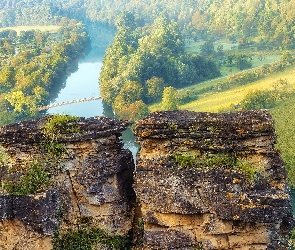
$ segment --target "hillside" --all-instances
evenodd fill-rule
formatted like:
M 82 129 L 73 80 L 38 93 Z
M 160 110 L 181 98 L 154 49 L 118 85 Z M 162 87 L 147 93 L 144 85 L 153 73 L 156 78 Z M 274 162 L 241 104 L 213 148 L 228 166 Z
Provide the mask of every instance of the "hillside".
M 275 127 L 277 132 L 278 140 L 277 147 L 281 152 L 287 168 L 288 173 L 289 183 L 294 189 L 295 185 L 295 148 L 294 144 L 295 132 L 294 130 L 295 126 L 295 96 L 291 97 L 270 110 L 274 120 L 275 120 Z
M 32 1 L 18 0 L 13 1 L 9 0 L 5 0 L 0 2 L 0 25 L 4 27 L 8 26 L 21 25 L 53 24 L 62 17 L 66 17 L 86 21 L 95 21 L 107 23 L 113 25 L 116 18 L 121 11 L 129 11 L 133 13 L 141 25 L 152 22 L 157 17 L 161 14 L 178 22 L 183 29 L 183 33 L 191 37 L 226 36 L 234 40 L 238 40 L 245 46 L 255 43 L 262 48 L 294 48 L 294 12 L 295 10 L 294 1 L 280 0 L 253 0 L 249 1 L 239 0 L 232 1 L 206 0 L 201 1 L 195 0 L 186 1 L 176 0 L 170 1 L 150 0 L 138 2 L 137 0 L 106 0 L 98 1 L 94 0 L 68 1 L 57 0 L 53 1 L 45 0 L 36 0 Z
M 272 89 L 280 79 L 284 79 L 290 87 L 295 87 L 294 76 L 295 66 L 293 66 L 282 72 L 278 72 L 267 77 L 244 85 L 236 86 L 226 90 L 222 91 L 217 91 L 215 87 L 212 91 L 207 91 L 196 100 L 181 106 L 180 108 L 189 110 L 194 111 L 200 111 L 215 112 L 228 111 L 232 109 L 234 104 L 239 104 L 245 97 L 249 92 L 257 90 L 265 90 Z M 194 87 L 201 89 L 202 85 Z M 193 90 L 193 86 L 190 90 Z
M 294 47 L 294 31 L 292 28 L 294 25 L 294 21 L 295 1 L 277 0 L 268 0 L 264 1 L 258 0 L 249 0 L 251 1 L 237 0 L 233 1 L 229 0 L 220 1 L 216 0 L 205 0 L 201 2 L 200 6 L 194 14 L 192 22 L 198 30 L 204 32 L 208 30 L 213 31 L 217 35 L 226 35 L 234 40 L 236 39 L 243 38 L 245 44 L 252 40 L 264 47 L 268 44 L 270 46 L 286 48 L 287 47 Z

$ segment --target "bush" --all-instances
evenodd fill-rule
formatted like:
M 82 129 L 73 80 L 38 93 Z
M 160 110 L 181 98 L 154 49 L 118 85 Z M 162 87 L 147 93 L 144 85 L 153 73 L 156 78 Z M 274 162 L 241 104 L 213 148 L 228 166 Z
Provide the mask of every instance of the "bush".
M 248 110 L 259 109 L 263 109 L 270 108 L 274 107 L 279 97 L 277 92 L 272 90 L 270 91 L 256 90 L 256 91 L 248 93 L 242 102 L 241 105 L 242 108 Z
M 3 186 L 4 189 L 9 193 L 11 193 L 17 195 L 24 195 L 35 194 L 38 192 L 42 191 L 50 184 L 50 180 L 43 166 L 38 162 L 33 162 L 32 164 L 24 175 L 18 180 L 8 181 L 4 181 Z
M 44 133 L 49 140 L 53 140 L 57 137 L 62 134 L 76 133 L 80 132 L 79 128 L 76 123 L 77 122 L 79 118 L 77 116 L 63 115 L 52 115 L 54 116 L 49 116 L 47 122 L 43 125 L 43 129 Z

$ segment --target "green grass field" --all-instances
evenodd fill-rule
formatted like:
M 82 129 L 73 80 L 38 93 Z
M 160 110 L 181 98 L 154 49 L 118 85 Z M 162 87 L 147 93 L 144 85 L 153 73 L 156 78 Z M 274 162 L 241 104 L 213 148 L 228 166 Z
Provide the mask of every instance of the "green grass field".
M 251 62 L 252 62 L 252 68 L 259 67 L 265 64 L 270 64 L 275 62 L 279 60 L 281 55 L 281 54 L 275 51 L 259 51 L 253 50 L 250 48 L 241 50 L 237 49 L 238 45 L 238 43 L 233 43 L 231 42 L 227 39 L 221 39 L 214 42 L 214 48 L 216 52 L 218 46 L 221 45 L 223 46 L 223 51 L 226 52 L 232 51 L 233 52 L 243 52 L 251 54 L 253 54 Z M 188 53 L 195 53 L 199 54 L 200 52 L 200 48 L 204 41 L 199 41 L 195 42 L 191 41 L 187 41 L 185 47 L 185 51 Z M 239 68 L 235 66 L 229 67 L 223 65 L 219 67 L 222 76 L 226 76 L 235 73 L 239 72 L 240 70 Z M 263 55 L 262 56 L 259 60 L 259 55 Z
M 61 26 L 53 25 L 49 25 L 47 26 L 18 26 L 12 27 L 0 28 L 0 32 L 1 31 L 9 29 L 14 30 L 19 34 L 22 31 L 35 30 L 39 30 L 43 32 L 46 31 L 53 32 L 57 32 L 60 27 Z
M 285 72 L 280 72 L 259 80 L 248 84 L 232 88 L 228 90 L 219 92 L 211 92 L 205 93 L 197 100 L 184 105 L 180 106 L 180 109 L 185 109 L 193 111 L 220 112 L 223 111 L 227 111 L 231 110 L 232 106 L 241 102 L 250 91 L 272 89 L 274 84 L 279 80 L 282 79 L 286 80 L 290 85 L 295 87 L 295 66 L 293 66 L 284 71 Z M 214 82 L 206 83 L 207 87 L 214 84 Z M 201 85 L 195 87 L 200 89 L 206 87 Z
M 281 152 L 287 168 L 288 173 L 289 183 L 295 189 L 295 145 L 294 141 L 295 137 L 295 94 L 294 96 L 282 102 L 278 105 L 270 110 L 271 113 L 275 122 L 275 127 L 277 135 L 277 147 Z
M 222 39 L 216 40 L 214 43 L 214 49 L 216 50 L 219 45 L 223 45 L 223 49 L 224 51 L 228 51 L 233 49 L 233 47 L 236 48 L 238 47 L 238 43 L 233 43 L 228 40 L 229 39 L 224 38 Z M 185 47 L 186 52 L 196 53 L 200 53 L 200 47 L 205 41 L 200 40 L 195 42 L 190 40 L 191 41 L 187 41 Z

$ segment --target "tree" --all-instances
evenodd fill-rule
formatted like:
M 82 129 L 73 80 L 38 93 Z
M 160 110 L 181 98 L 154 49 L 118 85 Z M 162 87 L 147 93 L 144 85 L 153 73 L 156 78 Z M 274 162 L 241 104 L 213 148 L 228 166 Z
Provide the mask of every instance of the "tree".
M 170 86 L 169 87 L 165 87 L 163 92 L 161 106 L 162 110 L 177 110 L 178 108 L 178 102 L 177 93 L 176 89 Z
M 137 47 L 137 35 L 134 29 L 135 26 L 134 21 L 134 16 L 130 13 L 122 13 L 116 20 L 118 32 L 115 37 L 112 45 L 108 47 L 105 54 L 99 80 L 100 84 L 100 92 L 103 99 L 105 101 L 110 105 L 113 103 L 115 98 L 118 93 L 116 86 L 123 85 L 118 82 L 122 83 L 120 74 L 125 70 L 125 65 L 127 65 L 131 54 L 134 52 Z
M 24 95 L 22 91 L 14 91 L 16 92 L 12 92 L 6 95 L 6 100 L 10 103 L 14 110 L 14 112 L 19 112 L 19 113 L 24 111 L 25 107 L 24 107 L 26 104 L 26 100 Z
M 147 105 L 141 100 L 133 103 L 128 106 L 124 107 L 119 111 L 119 115 L 120 119 L 134 121 L 141 119 L 147 115 L 148 115 L 149 111 Z
M 14 68 L 12 67 L 6 66 L 5 68 L 4 66 L 0 72 L 0 93 L 8 92 L 8 91 L 14 87 Z
M 125 82 L 122 88 L 119 93 L 114 100 L 113 105 L 114 112 L 117 113 L 125 107 L 123 106 L 128 106 L 133 103 L 137 101 L 141 100 L 143 91 L 143 89 L 140 83 L 136 81 L 129 81 Z
M 169 54 L 176 55 L 184 52 L 184 44 L 180 29 L 177 23 L 173 21 L 169 21 L 166 17 L 161 16 L 157 18 L 156 18 L 151 28 L 151 34 L 149 37 L 150 43 L 156 48 L 155 51 L 156 53 L 161 52 L 163 52 L 163 49 L 168 49 Z
M 153 76 L 153 77 L 146 81 L 146 92 L 147 90 L 146 96 L 147 102 L 154 102 L 159 100 L 160 99 L 165 86 L 165 83 L 163 79 L 158 77 Z
M 210 40 L 209 40 L 205 42 L 200 47 L 201 54 L 206 57 L 208 57 L 214 54 L 215 53 L 213 41 L 211 38 Z
M 294 59 L 291 53 L 289 52 L 291 51 L 284 51 L 281 56 L 280 61 L 285 64 L 288 65 L 293 63 Z
M 13 108 L 13 112 L 17 114 L 16 115 L 22 118 L 28 118 L 36 116 L 37 110 L 36 100 L 31 96 L 25 96 L 22 91 L 17 91 L 13 92 L 10 92 L 10 93 L 6 95 L 6 99 L 10 104 Z
M 250 59 L 249 55 L 243 54 L 237 54 L 235 58 L 237 66 L 240 70 L 246 69 L 251 67 L 252 66 L 251 57 Z

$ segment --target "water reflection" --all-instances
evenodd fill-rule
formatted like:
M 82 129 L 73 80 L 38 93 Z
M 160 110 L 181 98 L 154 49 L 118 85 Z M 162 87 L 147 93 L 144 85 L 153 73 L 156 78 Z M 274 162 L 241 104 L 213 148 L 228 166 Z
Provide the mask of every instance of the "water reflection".
M 101 62 L 88 63 L 80 63 L 76 72 L 71 74 L 67 79 L 65 83 L 65 87 L 60 91 L 57 98 L 51 104 L 55 103 L 59 103 L 67 101 L 80 99 L 82 98 L 89 97 L 100 96 L 98 83 L 98 79 L 100 71 L 102 64 Z M 97 100 L 93 101 L 74 104 L 52 108 L 48 109 L 47 114 L 58 114 L 62 113 L 84 117 L 90 117 L 103 115 L 103 106 L 101 100 Z
M 135 142 L 135 138 L 136 139 L 132 131 L 132 128 L 129 128 L 123 132 L 121 137 L 124 143 L 124 148 L 128 148 L 132 153 L 133 157 L 133 159 L 136 159 L 136 155 L 139 149 L 139 145 Z
M 96 62 L 83 62 L 79 64 L 77 71 L 69 76 L 65 82 L 65 86 L 59 93 L 57 97 L 51 104 L 59 103 L 83 98 L 90 97 L 100 96 L 99 89 L 98 80 L 100 71 L 102 64 L 101 60 Z M 60 114 L 77 115 L 75 116 L 90 118 L 88 117 L 100 116 L 113 117 L 112 109 L 100 100 L 93 100 L 95 101 L 84 102 L 67 105 L 48 109 L 47 114 Z M 138 146 L 135 142 L 135 138 L 130 128 L 123 132 L 122 137 L 121 137 L 124 143 L 124 147 L 129 149 L 132 152 L 134 160 L 136 154 L 138 150 Z

